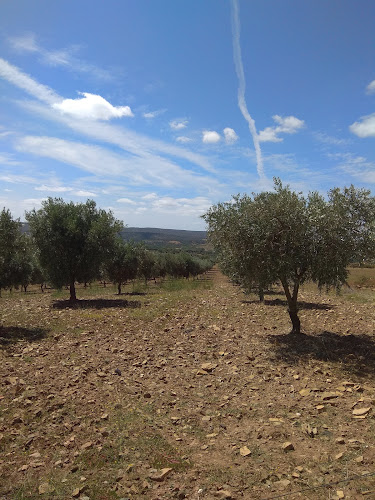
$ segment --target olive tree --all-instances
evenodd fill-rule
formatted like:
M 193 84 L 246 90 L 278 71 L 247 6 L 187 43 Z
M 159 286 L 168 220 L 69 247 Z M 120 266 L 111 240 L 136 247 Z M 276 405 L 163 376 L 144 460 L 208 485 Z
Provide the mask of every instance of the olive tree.
M 129 280 L 135 279 L 137 275 L 140 257 L 139 256 L 138 246 L 133 242 L 129 242 L 125 243 L 122 239 L 118 238 L 116 242 L 115 246 L 104 267 L 107 276 L 109 280 L 117 284 L 118 294 L 121 295 L 121 290 L 122 284 L 127 282 Z
M 98 208 L 93 200 L 88 200 L 84 203 L 65 202 L 60 198 L 49 198 L 41 204 L 43 206 L 39 211 L 34 209 L 26 214 L 26 218 L 29 223 L 31 233 L 39 252 L 40 263 L 45 270 L 49 281 L 55 286 L 59 288 L 67 284 L 70 288 L 70 301 L 76 301 L 75 281 L 83 282 L 98 277 L 100 265 L 112 251 L 116 237 L 123 226 L 121 222 L 115 219 L 112 213 Z
M 234 197 L 231 202 L 215 204 L 203 217 L 208 225 L 208 237 L 216 249 L 223 271 L 247 289 L 263 290 L 274 283 L 281 282 L 287 301 L 289 314 L 292 324 L 292 333 L 300 333 L 301 329 L 298 314 L 298 296 L 300 285 L 309 280 L 317 283 L 319 287 L 340 287 L 347 279 L 347 267 L 351 261 L 372 258 L 375 254 L 375 202 L 369 191 L 356 189 L 352 186 L 344 189 L 335 188 L 331 190 L 326 198 L 315 192 L 305 197 L 300 193 L 292 192 L 288 186 L 284 187 L 279 179 L 275 179 L 274 191 Z
M 20 224 L 18 220 L 14 220 L 9 210 L 4 208 L 0 214 L 0 295 L 1 293 L 1 289 L 13 286 L 15 284 L 16 278 L 17 265 L 16 258 L 17 242 L 20 235 Z

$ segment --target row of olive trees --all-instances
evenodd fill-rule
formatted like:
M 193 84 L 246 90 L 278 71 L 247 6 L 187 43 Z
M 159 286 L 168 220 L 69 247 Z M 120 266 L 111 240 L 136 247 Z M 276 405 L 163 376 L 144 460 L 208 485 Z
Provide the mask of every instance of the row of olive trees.
M 121 222 L 115 219 L 112 213 L 96 208 L 95 201 L 89 200 L 85 203 L 66 203 L 61 198 L 54 199 L 50 198 L 44 202 L 40 210 L 33 210 L 25 214 L 30 228 L 30 235 L 20 233 L 20 222 L 13 220 L 9 210 L 3 209 L 0 218 L 0 289 L 21 285 L 26 290 L 29 284 L 47 282 L 58 288 L 68 286 L 70 290 L 70 301 L 76 301 L 76 282 L 87 283 L 100 278 L 116 283 L 120 294 L 122 284 L 141 276 L 146 280 L 162 276 L 184 277 L 195 276 L 206 271 L 212 264 L 193 257 L 187 254 L 174 255 L 162 254 L 158 256 L 145 248 L 143 244 L 129 242 L 125 244 L 118 234 L 123 227 Z
M 208 225 L 208 235 L 217 252 L 220 263 L 224 272 L 249 291 L 256 291 L 262 300 L 265 291 L 271 284 L 281 283 L 287 300 L 289 314 L 292 324 L 292 333 L 300 333 L 301 329 L 298 313 L 298 295 L 301 284 L 309 280 L 315 282 L 320 287 L 334 287 L 338 290 L 347 280 L 347 268 L 350 263 L 373 259 L 375 255 L 375 199 L 368 191 L 352 187 L 341 189 L 332 189 L 326 198 L 315 192 L 311 193 L 306 197 L 283 186 L 279 179 L 275 179 L 274 191 L 257 194 L 234 197 L 232 202 L 216 204 L 203 216 Z
M 208 259 L 202 259 L 194 257 L 187 253 L 169 253 L 153 252 L 146 249 L 142 243 L 126 242 L 119 238 L 117 238 L 114 249 L 109 259 L 104 262 L 101 275 L 117 285 L 118 293 L 121 294 L 122 285 L 137 278 L 143 278 L 146 282 L 151 279 L 162 278 L 169 276 L 175 278 L 184 278 L 195 277 L 204 273 L 212 267 L 212 262 Z

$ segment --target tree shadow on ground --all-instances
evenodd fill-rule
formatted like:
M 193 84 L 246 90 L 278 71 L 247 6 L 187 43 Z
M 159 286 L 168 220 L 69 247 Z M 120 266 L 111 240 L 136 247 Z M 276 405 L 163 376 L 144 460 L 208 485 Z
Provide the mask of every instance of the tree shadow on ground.
M 299 301 L 298 306 L 299 310 L 305 309 L 306 310 L 310 309 L 321 310 L 330 310 L 336 307 L 332 304 L 321 303 L 311 302 Z M 277 298 L 272 300 L 266 299 L 264 302 L 265 305 L 272 306 L 280 306 L 287 307 L 288 305 L 286 300 Z M 260 304 L 259 300 L 243 300 L 242 303 L 247 304 Z
M 141 301 L 131 301 L 123 299 L 83 299 L 72 302 L 68 300 L 58 300 L 52 303 L 52 308 L 57 309 L 94 309 L 117 308 L 137 308 L 141 307 Z
M 133 291 L 131 292 L 123 292 L 119 295 L 139 296 L 145 296 L 148 294 L 145 292 L 141 292 Z
M 375 376 L 375 339 L 373 335 L 366 334 L 348 335 L 344 335 L 327 331 L 314 335 L 299 335 L 294 334 L 272 335 L 268 336 L 268 341 L 273 344 L 276 356 L 282 361 L 292 365 L 297 364 L 306 360 L 317 360 L 340 364 L 344 371 L 359 377 Z
M 0 326 L 0 347 L 9 345 L 17 342 L 23 340 L 30 342 L 36 341 L 45 338 L 49 330 L 40 328 L 26 328 L 15 326 Z

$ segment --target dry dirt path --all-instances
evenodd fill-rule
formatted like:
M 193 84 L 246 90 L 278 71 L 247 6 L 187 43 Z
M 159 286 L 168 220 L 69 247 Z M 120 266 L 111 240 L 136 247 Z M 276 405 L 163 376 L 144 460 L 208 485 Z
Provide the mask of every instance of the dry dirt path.
M 266 499 L 277 498 L 375 498 L 375 451 L 374 389 L 375 365 L 374 312 L 373 303 L 350 302 L 344 297 L 318 294 L 308 289 L 302 291 L 301 321 L 306 335 L 296 339 L 287 334 L 290 327 L 282 296 L 275 293 L 266 296 L 266 304 L 259 304 L 254 296 L 246 296 L 215 271 L 210 280 L 194 288 L 166 291 L 151 286 L 145 295 L 116 297 L 111 290 L 99 290 L 100 296 L 92 292 L 79 308 L 57 307 L 51 294 L 18 294 L 1 300 L 3 324 L 0 354 L 0 498 L 15 499 L 87 497 L 91 499 L 132 498 L 166 499 L 171 498 L 207 499 L 222 498 Z M 341 482 L 330 487 L 321 486 L 354 477 L 353 481 Z

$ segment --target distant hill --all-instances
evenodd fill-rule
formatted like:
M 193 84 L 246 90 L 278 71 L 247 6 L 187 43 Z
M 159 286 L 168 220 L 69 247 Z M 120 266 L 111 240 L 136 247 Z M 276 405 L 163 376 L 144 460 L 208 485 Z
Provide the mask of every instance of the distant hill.
M 172 247 L 187 246 L 202 246 L 206 244 L 207 235 L 205 231 L 195 231 L 171 229 L 151 228 L 125 227 L 121 232 L 122 238 L 126 241 L 132 240 L 138 242 L 144 241 L 147 246 L 151 247 L 168 246 Z M 22 223 L 21 232 L 29 232 L 29 227 L 28 223 Z
M 206 244 L 207 235 L 205 231 L 195 231 L 171 229 L 127 227 L 120 233 L 124 240 L 144 241 L 149 246 L 201 246 Z

